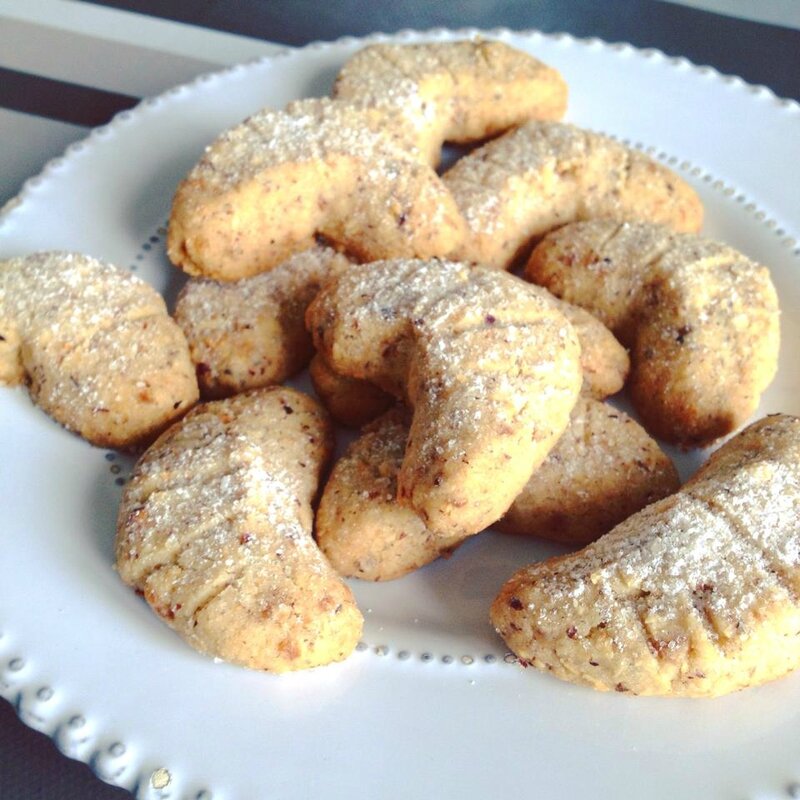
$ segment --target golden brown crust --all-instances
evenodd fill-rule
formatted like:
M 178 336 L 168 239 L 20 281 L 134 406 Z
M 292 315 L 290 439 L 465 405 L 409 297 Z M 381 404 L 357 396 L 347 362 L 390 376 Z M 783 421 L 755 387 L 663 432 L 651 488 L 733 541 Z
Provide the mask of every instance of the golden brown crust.
M 375 385 L 367 381 L 341 375 L 331 368 L 320 354 L 315 354 L 309 365 L 309 374 L 315 392 L 334 420 L 346 427 L 359 428 L 374 420 L 394 404 L 395 399 Z
M 507 582 L 492 605 L 491 620 L 520 659 L 566 680 L 600 689 L 645 694 L 715 696 L 781 677 L 800 665 L 800 527 L 800 418 L 778 415 L 759 420 L 722 447 L 681 491 L 644 509 L 580 552 L 523 568 Z
M 586 545 L 649 504 L 678 490 L 680 482 L 674 466 L 655 441 L 628 415 L 612 406 L 582 397 L 573 409 L 569 426 L 541 466 L 535 471 L 506 514 L 494 527 L 504 532 L 539 537 L 578 546 Z
M 580 363 L 583 376 L 582 395 L 600 400 L 615 394 L 624 387 L 630 368 L 630 361 L 626 350 L 602 322 L 584 309 L 566 302 L 556 300 L 558 310 L 567 318 L 574 330 L 581 348 L 581 356 Z
M 660 226 L 597 220 L 567 226 L 547 236 L 533 252 L 524 275 L 569 302 L 584 307 L 608 325 L 632 353 L 631 396 L 647 430 L 660 438 L 688 446 L 704 445 L 738 428 L 756 409 L 761 395 L 776 373 L 780 337 L 778 299 L 767 268 L 753 262 L 733 248 L 692 235 L 675 234 Z
M 345 658 L 357 644 L 363 621 L 349 589 L 337 577 L 312 540 L 312 500 L 316 492 L 320 473 L 332 450 L 332 433 L 325 414 L 311 398 L 286 387 L 274 387 L 199 406 L 162 435 L 139 461 L 123 495 L 117 526 L 117 568 L 124 581 L 143 593 L 154 610 L 192 646 L 202 652 L 244 666 L 278 672 L 316 666 Z
M 468 233 L 456 258 L 505 269 L 535 240 L 554 228 L 572 221 L 603 217 L 618 220 L 633 219 L 662 223 L 680 231 L 698 231 L 702 223 L 703 211 L 699 198 L 689 185 L 668 169 L 608 137 L 565 124 L 552 122 L 530 122 L 487 144 L 461 159 L 444 176 L 444 182 L 450 189 L 467 221 Z
M 239 280 L 273 268 L 294 254 L 314 247 L 315 235 L 322 235 L 360 260 L 446 255 L 464 239 L 464 223 L 452 198 L 434 171 L 414 158 L 378 130 L 370 117 L 373 112 L 342 102 L 314 98 L 293 103 L 287 111 L 263 110 L 219 136 L 177 189 L 171 212 L 167 248 L 171 261 L 186 272 L 219 280 Z
M 505 273 L 441 261 L 387 261 L 356 267 L 325 286 L 308 309 L 307 322 L 318 350 L 338 373 L 372 382 L 398 397 L 406 397 L 414 411 L 409 443 L 398 481 L 398 497 L 415 510 L 436 534 L 449 538 L 479 532 L 500 517 L 564 430 L 580 388 L 579 346 L 572 327 L 547 294 Z
M 184 335 L 168 315 L 163 300 L 155 290 L 126 271 L 80 253 L 46 252 L 0 262 L 0 385 L 27 382 L 32 399 L 54 419 L 98 446 L 127 448 L 148 442 L 197 402 L 198 390 Z
M 401 467 L 408 439 L 410 413 L 398 407 L 390 411 L 368 426 L 350 446 L 336 464 L 325 487 L 315 520 L 316 539 L 320 547 L 339 574 L 373 581 L 394 580 L 450 552 L 463 541 L 463 535 L 450 539 L 432 534 L 413 510 L 397 502 L 397 477 Z
M 573 411 L 569 426 L 542 465 L 537 468 L 507 513 L 495 527 L 505 531 L 551 539 L 575 545 L 587 544 L 645 505 L 679 488 L 676 470 L 654 441 L 626 414 L 595 400 L 581 398 Z M 341 575 L 377 581 L 397 578 L 451 552 L 463 541 L 463 535 L 445 539 L 430 532 L 416 513 L 397 502 L 397 480 L 408 442 L 410 413 L 397 407 L 369 425 L 335 465 L 323 493 L 315 523 L 318 544 Z
M 189 279 L 180 294 L 173 315 L 186 336 L 202 394 L 206 398 L 219 398 L 260 387 L 280 383 L 306 366 L 313 355 L 313 345 L 304 323 L 305 310 L 325 280 L 347 268 L 351 262 L 329 247 L 318 246 L 294 256 L 268 273 L 240 281 L 225 283 L 202 279 Z
M 403 131 L 423 160 L 434 165 L 439 161 L 441 147 L 444 142 L 468 143 L 494 136 L 531 119 L 556 120 L 564 116 L 567 100 L 567 86 L 559 73 L 526 53 L 500 42 L 477 39 L 470 41 L 444 42 L 417 44 L 376 44 L 358 51 L 343 67 L 336 79 L 333 92 L 335 97 L 366 105 L 385 113 L 391 123 Z

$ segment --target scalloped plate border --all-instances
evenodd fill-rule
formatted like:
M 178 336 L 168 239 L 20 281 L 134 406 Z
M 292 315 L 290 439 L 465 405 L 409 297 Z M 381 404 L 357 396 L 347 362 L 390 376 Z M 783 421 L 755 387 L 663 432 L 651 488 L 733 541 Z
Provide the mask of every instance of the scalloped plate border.
M 131 752 L 123 739 L 96 725 L 80 711 L 66 708 L 59 701 L 57 681 L 44 682 L 32 674 L 25 656 L 9 645 L 9 630 L 0 619 L 0 695 L 12 703 L 25 724 L 52 737 L 59 750 L 67 756 L 88 764 L 99 778 L 110 784 L 127 788 L 140 800 L 163 800 L 176 797 L 173 793 L 176 774 L 151 754 Z M 0 234 L 43 184 L 70 159 L 83 152 L 94 139 L 106 137 L 119 126 L 135 122 L 144 109 L 153 108 L 212 80 L 223 79 L 255 66 L 300 57 L 306 52 L 359 44 L 485 36 L 502 40 L 517 36 L 531 39 L 533 45 L 538 38 L 592 49 L 599 47 L 648 59 L 657 59 L 676 68 L 687 69 L 753 95 L 769 98 L 783 113 L 800 114 L 800 103 L 776 96 L 768 87 L 748 84 L 738 76 L 724 74 L 709 66 L 697 65 L 682 57 L 670 57 L 653 48 L 640 49 L 626 43 L 608 43 L 594 37 L 581 39 L 566 33 L 545 34 L 535 30 L 513 31 L 503 28 L 489 30 L 436 28 L 426 31 L 402 30 L 395 34 L 378 33 L 362 38 L 346 36 L 330 42 L 313 42 L 301 48 L 288 48 L 278 53 L 201 75 L 192 81 L 141 102 L 133 109 L 119 113 L 110 122 L 91 131 L 86 138 L 67 147 L 63 155 L 49 161 L 38 175 L 27 180 L 19 193 L 0 210 Z M 705 183 L 728 198 L 732 198 L 780 240 L 781 245 L 800 257 L 797 237 L 787 232 L 788 223 L 783 225 L 732 185 L 728 185 L 702 168 L 651 146 L 623 139 L 623 143 L 630 145 Z M 474 655 L 436 655 L 424 650 L 416 659 L 422 663 L 437 661 L 444 665 L 456 664 L 474 671 L 501 663 L 513 664 L 517 661 L 510 652 L 501 658 L 493 653 Z M 395 656 L 400 662 L 414 659 L 408 649 L 393 650 L 385 644 L 361 641 L 353 658 Z M 185 790 L 185 784 L 194 782 L 182 775 L 180 797 L 189 800 L 214 800 L 230 797 L 224 788 L 215 793 L 204 787 Z M 109 469 L 119 487 L 126 479 L 114 453 L 105 453 Z M 781 797 L 800 798 L 800 780 L 787 782 L 779 791 Z

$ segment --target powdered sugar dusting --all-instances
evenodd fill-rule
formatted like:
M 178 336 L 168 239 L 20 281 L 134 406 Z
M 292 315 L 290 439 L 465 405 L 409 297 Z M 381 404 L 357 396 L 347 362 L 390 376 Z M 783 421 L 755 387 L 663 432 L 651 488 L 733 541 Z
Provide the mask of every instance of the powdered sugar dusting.
M 619 220 L 644 219 L 669 225 L 679 230 L 696 230 L 702 218 L 702 207 L 695 193 L 676 175 L 637 151 L 626 148 L 608 137 L 565 124 L 553 122 L 529 122 L 460 159 L 444 176 L 444 182 L 450 189 L 471 231 L 463 251 L 471 260 L 505 268 L 528 242 L 570 221 L 602 217 Z
M 514 648 L 540 665 L 558 663 L 558 673 L 610 689 L 623 675 L 622 690 L 649 693 L 717 693 L 775 677 L 797 666 L 797 624 L 800 608 L 800 418 L 778 415 L 758 421 L 721 448 L 679 493 L 652 504 L 585 549 L 563 559 L 526 568 L 515 576 L 495 603 L 495 619 Z M 504 610 L 539 634 L 533 642 L 509 628 Z M 513 616 L 515 609 L 525 611 L 527 618 Z
M 464 487 L 484 470 L 502 469 L 509 478 L 503 492 L 483 486 L 480 497 L 453 500 L 454 505 L 486 506 L 471 532 L 482 529 L 500 516 L 566 426 L 580 384 L 579 347 L 573 330 L 547 293 L 508 274 L 452 262 L 401 260 L 375 263 L 350 270 L 322 291 L 310 308 L 308 317 L 318 348 L 337 371 L 352 377 L 367 379 L 410 401 L 415 413 L 400 482 L 400 495 L 426 491 L 445 495 L 451 486 Z M 438 524 L 427 518 L 432 530 Z
M 189 180 L 202 182 L 206 190 L 225 191 L 283 164 L 315 162 L 324 173 L 326 161 L 337 153 L 369 164 L 370 171 L 388 180 L 400 170 L 411 157 L 393 142 L 391 134 L 381 132 L 382 115 L 357 104 L 321 98 L 310 98 L 291 103 L 285 111 L 263 109 L 219 136 L 217 140 L 207 147 L 204 155 L 188 176 Z
M 3 337 L 0 352 L 0 382 L 17 383 L 27 379 L 33 398 L 59 421 L 97 443 L 125 446 L 155 433 L 197 400 L 197 387 L 183 335 L 168 316 L 162 296 L 144 282 L 124 270 L 82 254 L 47 252 L 0 262 L 0 333 Z
M 177 189 L 171 215 L 168 242 L 169 257 L 191 273 L 227 280 L 253 276 L 276 266 L 294 253 L 310 248 L 319 233 L 362 261 L 391 256 L 430 256 L 448 254 L 464 237 L 464 225 L 451 196 L 434 170 L 409 152 L 406 141 L 380 110 L 329 98 L 312 98 L 291 103 L 285 111 L 264 110 L 221 135 Z
M 43 252 L 0 262 L 0 316 L 6 325 L 13 325 L 24 339 L 68 337 L 79 342 L 98 331 L 112 326 L 122 313 L 128 320 L 167 312 L 160 296 L 140 279 L 126 271 L 85 255 L 57 252 Z
M 478 40 L 414 45 L 376 45 L 362 49 L 346 63 L 337 78 L 333 95 L 380 109 L 403 122 L 418 153 L 432 162 L 438 162 L 440 148 L 444 140 L 466 142 L 498 133 L 531 118 L 561 118 L 566 100 L 566 86 L 557 72 L 526 53 L 499 42 Z
M 147 452 L 137 466 L 123 498 L 118 539 L 118 565 L 123 578 L 144 589 L 153 573 L 180 566 L 169 593 L 198 596 L 221 569 L 232 583 L 247 572 L 257 571 L 267 583 L 276 570 L 290 575 L 301 552 L 306 567 L 324 574 L 326 567 L 311 538 L 310 500 L 314 493 L 327 434 L 307 399 L 292 390 L 281 389 L 198 408 Z M 183 614 L 191 618 L 194 612 L 191 602 L 181 602 Z

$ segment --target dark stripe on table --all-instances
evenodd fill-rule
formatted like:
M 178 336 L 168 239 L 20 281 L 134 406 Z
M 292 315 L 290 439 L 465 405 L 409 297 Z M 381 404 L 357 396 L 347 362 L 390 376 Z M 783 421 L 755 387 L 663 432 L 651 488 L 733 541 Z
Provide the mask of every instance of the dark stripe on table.
M 332 3 L 321 3 L 317 0 L 239 0 L 235 2 L 182 0 L 90 0 L 97 4 L 296 46 L 315 40 L 330 40 L 345 35 L 364 35 L 374 31 L 393 32 L 406 27 L 424 30 L 436 26 L 489 29 L 500 26 L 518 30 L 532 28 L 547 32 L 563 31 L 579 37 L 596 36 L 611 42 L 624 41 L 638 47 L 656 47 L 671 55 L 685 56 L 696 64 L 712 66 L 726 74 L 736 74 L 751 83 L 767 85 L 780 96 L 800 99 L 800 31 L 652 0 L 562 0 L 535 3 L 530 0 L 395 0 L 391 4 L 367 0 L 338 0 Z
M 0 67 L 0 107 L 83 126 L 92 127 L 106 123 L 118 112 L 132 108 L 139 102 L 140 98 L 49 78 Z

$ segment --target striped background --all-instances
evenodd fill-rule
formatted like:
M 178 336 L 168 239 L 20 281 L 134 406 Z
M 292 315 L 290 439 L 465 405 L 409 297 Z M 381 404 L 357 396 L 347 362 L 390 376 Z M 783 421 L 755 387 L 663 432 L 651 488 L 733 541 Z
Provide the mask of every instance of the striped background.
M 655 47 L 771 87 L 779 96 L 800 99 L 800 0 L 703 0 L 702 5 L 728 8 L 763 20 L 783 19 L 787 28 L 712 14 L 682 5 L 651 0 L 555 0 L 546 3 L 529 0 L 438 0 L 399 0 L 382 4 L 369 0 L 343 0 L 322 4 L 315 0 L 239 0 L 235 3 L 191 0 L 87 3 L 76 0 L 0 0 L 0 136 L 5 144 L 0 183 L 0 206 L 14 195 L 23 181 L 87 130 L 140 100 L 219 66 L 271 53 L 281 44 L 300 45 L 314 40 L 366 34 L 378 29 L 389 32 L 405 27 L 535 27 L 548 32 L 564 30 L 574 34 Z

